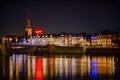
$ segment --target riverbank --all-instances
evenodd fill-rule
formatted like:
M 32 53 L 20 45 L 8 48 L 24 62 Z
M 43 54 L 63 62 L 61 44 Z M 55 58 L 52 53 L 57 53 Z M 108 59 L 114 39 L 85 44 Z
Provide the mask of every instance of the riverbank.
M 115 53 L 113 54 L 118 53 L 120 53 L 120 48 L 86 48 L 86 54 L 93 53 L 91 54 L 98 53 L 102 54 L 109 53 L 110 54 L 111 53 Z
M 47 45 L 45 46 L 21 46 L 24 48 L 19 48 L 15 49 L 5 48 L 6 51 L 5 51 L 3 55 L 6 54 L 4 55 L 8 55 L 8 53 L 13 53 L 11 54 L 16 53 L 31 54 L 119 54 L 120 52 L 120 48 L 92 48 L 78 47 L 69 47 L 57 46 L 51 45 Z
M 60 53 L 64 54 L 65 53 L 70 53 L 68 54 L 73 53 L 83 53 L 83 50 L 82 49 L 84 48 L 80 47 L 69 47 L 55 46 L 47 46 L 45 47 L 37 47 L 35 52 L 37 53 L 41 52 L 39 53 Z

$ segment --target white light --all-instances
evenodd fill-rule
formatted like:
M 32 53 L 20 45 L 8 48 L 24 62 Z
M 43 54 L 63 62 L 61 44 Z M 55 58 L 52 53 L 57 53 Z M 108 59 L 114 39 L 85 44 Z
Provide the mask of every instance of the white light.
M 12 39 L 12 38 L 9 39 L 11 43 Z
M 50 35 L 50 37 L 53 37 L 53 35 Z
M 16 43 L 18 41 L 17 37 L 16 39 Z
M 61 34 L 62 37 L 65 35 Z
M 46 37 L 48 37 L 47 34 Z

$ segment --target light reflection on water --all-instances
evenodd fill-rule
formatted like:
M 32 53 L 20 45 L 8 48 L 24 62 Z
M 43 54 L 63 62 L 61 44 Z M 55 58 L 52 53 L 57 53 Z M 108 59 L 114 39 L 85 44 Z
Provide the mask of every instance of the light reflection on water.
M 51 80 L 55 79 L 62 80 L 70 80 L 87 79 L 104 79 L 101 77 L 107 77 L 107 79 L 112 79 L 114 75 L 115 71 L 115 61 L 113 56 L 79 56 L 71 55 L 73 56 L 59 55 L 51 55 L 35 56 L 23 54 L 13 54 L 13 55 L 9 57 L 9 79 L 12 80 L 14 79 L 19 80 L 23 79 L 30 80 Z

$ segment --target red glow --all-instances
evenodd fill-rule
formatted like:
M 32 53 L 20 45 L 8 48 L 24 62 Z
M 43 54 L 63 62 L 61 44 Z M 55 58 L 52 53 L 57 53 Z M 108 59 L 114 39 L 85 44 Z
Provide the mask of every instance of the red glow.
M 36 59 L 36 80 L 43 80 L 43 72 L 42 61 L 42 57 L 40 57 Z
M 36 29 L 35 31 L 35 35 L 36 34 L 40 35 L 44 33 L 43 32 L 41 29 Z

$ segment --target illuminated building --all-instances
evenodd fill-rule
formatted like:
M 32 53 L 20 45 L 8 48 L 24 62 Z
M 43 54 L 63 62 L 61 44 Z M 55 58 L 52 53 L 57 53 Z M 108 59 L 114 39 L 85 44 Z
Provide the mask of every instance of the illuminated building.
M 25 35 L 27 39 L 31 37 L 30 36 L 32 35 L 32 30 L 30 22 L 30 17 L 28 17 L 26 26 L 25 31 Z
M 112 32 L 100 32 L 96 35 L 91 37 L 91 45 L 94 47 L 109 47 L 120 46 L 120 42 L 119 44 L 120 40 L 120 33 Z
M 23 41 L 24 36 L 20 35 L 4 35 L 2 38 L 2 44 L 9 43 L 18 43 Z
M 35 45 L 52 45 L 61 46 L 76 47 L 85 46 L 90 45 L 90 41 L 88 40 L 86 39 L 88 38 L 81 36 L 83 35 L 78 34 L 66 33 L 61 33 L 59 34 L 33 34 L 33 36 L 30 36 L 30 41 L 29 39 L 28 44 Z M 41 32 L 43 31 L 38 31 Z
M 108 47 L 106 46 L 111 47 L 112 45 L 112 35 L 110 34 L 108 35 L 98 35 L 98 39 L 97 42 L 98 40 L 98 45 L 102 46 L 103 47 Z
M 114 33 L 112 36 L 112 42 L 114 46 L 120 46 L 120 33 Z
M 106 31 L 100 32 L 96 34 L 91 36 L 91 34 L 88 34 L 84 32 L 82 33 L 77 34 L 71 33 L 67 33 L 63 32 L 58 34 L 44 34 L 42 29 L 36 28 L 33 32 L 32 34 L 32 28 L 30 22 L 30 17 L 28 17 L 26 26 L 25 31 L 25 36 L 15 35 L 7 35 L 3 36 L 2 41 L 2 43 L 4 43 L 8 41 L 8 42 L 17 44 L 32 45 L 42 45 L 40 46 L 51 45 L 59 46 L 70 47 L 90 47 L 88 46 L 97 47 L 109 47 L 120 46 L 120 33 L 116 33 L 108 31 Z
M 91 38 L 91 42 L 92 46 L 94 46 L 98 45 L 97 42 L 97 36 L 92 36 Z

